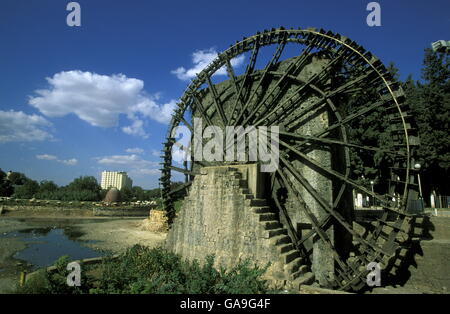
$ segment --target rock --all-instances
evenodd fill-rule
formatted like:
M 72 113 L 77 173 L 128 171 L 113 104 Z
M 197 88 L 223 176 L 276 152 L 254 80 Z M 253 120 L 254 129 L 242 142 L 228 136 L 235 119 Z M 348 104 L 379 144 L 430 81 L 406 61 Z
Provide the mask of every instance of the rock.
M 150 213 L 149 218 L 144 220 L 141 225 L 141 229 L 144 230 L 159 233 L 163 233 L 167 232 L 168 228 L 167 219 L 164 211 L 155 210 L 151 210 Z

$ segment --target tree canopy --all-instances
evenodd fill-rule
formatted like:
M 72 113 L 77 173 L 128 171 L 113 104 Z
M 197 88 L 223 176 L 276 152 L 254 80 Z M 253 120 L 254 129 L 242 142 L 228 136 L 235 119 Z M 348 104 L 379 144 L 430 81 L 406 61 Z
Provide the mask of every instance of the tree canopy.
M 10 180 L 7 179 L 7 176 L 5 172 L 3 172 L 0 168 L 0 196 L 4 197 L 8 197 L 12 195 L 14 191 L 13 185 L 11 184 Z
M 405 83 L 405 89 L 407 93 L 407 98 L 418 127 L 421 144 L 414 152 L 415 159 L 421 164 L 422 181 L 424 194 L 428 194 L 434 190 L 441 195 L 450 195 L 449 184 L 448 184 L 450 164 L 450 139 L 449 134 L 450 112 L 450 56 L 444 53 L 434 52 L 430 49 L 426 49 L 423 63 L 422 76 L 422 81 L 415 82 L 409 77 Z

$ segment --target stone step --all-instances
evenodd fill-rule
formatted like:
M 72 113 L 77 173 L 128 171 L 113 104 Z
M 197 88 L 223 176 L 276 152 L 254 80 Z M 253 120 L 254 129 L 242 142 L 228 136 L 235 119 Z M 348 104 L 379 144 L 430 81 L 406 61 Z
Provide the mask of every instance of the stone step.
M 257 206 L 261 207 L 262 206 L 266 206 L 267 204 L 266 200 L 265 199 L 261 199 L 253 198 L 255 199 L 247 200 L 245 201 L 247 206 Z
M 315 279 L 315 277 L 313 273 L 311 272 L 307 272 L 309 273 L 304 274 L 301 276 L 300 276 L 291 282 L 294 289 L 300 289 L 300 286 L 305 285 L 309 285 L 313 283 Z
M 294 247 L 295 246 L 291 243 L 287 243 L 289 244 L 279 245 L 278 248 L 280 252 L 280 254 L 285 253 L 291 251 Z M 278 230 L 286 230 L 284 229 L 275 229 Z M 287 230 L 286 231 L 287 233 Z
M 299 269 L 295 272 L 290 274 L 290 276 L 288 276 L 292 279 L 290 280 L 294 280 L 301 276 L 305 274 L 309 271 L 309 267 L 307 265 L 303 265 L 299 267 Z
M 243 180 L 239 178 L 233 178 L 230 180 L 234 186 L 237 186 L 243 189 L 245 189 L 249 187 L 245 184 L 246 180 Z
M 272 213 L 272 209 L 270 207 L 266 206 L 261 206 L 263 207 L 257 207 L 253 208 L 253 212 L 256 213 L 260 214 L 265 213 Z
M 246 194 L 248 193 L 243 193 L 244 195 L 244 199 L 246 200 L 250 200 L 254 198 L 253 194 L 250 193 Z
M 295 259 L 300 256 L 299 252 L 296 250 L 294 249 L 290 251 L 282 254 L 281 255 L 282 258 L 284 263 L 287 264 Z
M 290 237 L 286 235 L 279 235 L 270 239 L 273 245 L 277 245 L 290 243 L 291 241 Z
M 242 174 L 239 172 L 233 172 L 229 173 L 229 176 L 232 178 L 240 179 L 242 178 Z
M 247 188 L 241 188 L 240 191 L 242 194 L 252 194 L 250 190 Z
M 260 214 L 259 215 L 259 220 L 260 222 L 267 221 L 272 221 L 277 219 L 277 215 L 274 213 L 262 213 Z
M 299 269 L 304 263 L 303 264 L 303 260 L 301 257 L 297 257 L 297 258 L 293 260 L 284 266 L 285 271 L 290 274 L 293 273 L 297 272 Z
M 278 229 L 282 227 L 282 226 L 279 221 L 273 220 L 275 221 L 269 221 L 263 222 L 263 227 L 265 230 L 269 230 Z
M 280 235 L 287 235 L 287 230 L 283 228 L 277 228 L 279 229 L 268 230 L 268 237 L 270 238 Z
M 247 180 L 241 179 L 239 181 L 239 186 L 243 188 L 248 188 L 248 184 Z

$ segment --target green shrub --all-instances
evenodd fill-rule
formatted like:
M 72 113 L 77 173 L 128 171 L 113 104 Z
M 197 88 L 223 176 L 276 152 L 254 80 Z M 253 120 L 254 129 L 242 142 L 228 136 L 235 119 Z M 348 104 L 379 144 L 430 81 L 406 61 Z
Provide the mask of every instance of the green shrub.
M 86 275 L 87 268 L 82 266 L 82 280 L 81 287 L 70 287 L 65 283 L 69 272 L 65 269 L 69 261 L 67 256 L 61 257 L 55 264 L 58 270 L 49 274 L 45 272 L 29 281 L 19 292 L 24 293 L 56 293 L 71 294 L 76 293 L 111 294 L 189 294 L 252 294 L 269 292 L 266 281 L 261 278 L 268 266 L 261 268 L 251 264 L 249 260 L 244 261 L 228 271 L 224 269 L 217 270 L 213 267 L 214 263 L 214 256 L 207 256 L 202 264 L 197 261 L 190 262 L 182 260 L 180 256 L 170 252 L 160 247 L 152 249 L 136 244 L 116 259 L 106 258 L 101 265 L 96 266 L 99 274 L 96 278 Z
M 16 293 L 31 294 L 75 294 L 88 293 L 90 282 L 92 282 L 93 278 L 89 276 L 83 275 L 83 270 L 85 271 L 88 269 L 82 269 L 81 283 L 81 287 L 72 287 L 67 284 L 67 278 L 70 272 L 70 271 L 66 269 L 67 265 L 70 261 L 69 256 L 66 255 L 59 258 L 54 264 L 56 270 L 51 272 L 47 272 L 46 269 L 41 269 L 25 283 L 23 287 L 18 287 Z
M 101 293 L 150 293 L 155 294 L 162 293 L 166 294 L 177 293 L 207 294 L 226 293 L 234 294 L 239 293 L 264 293 L 268 291 L 266 283 L 261 277 L 267 268 L 262 269 L 251 265 L 250 261 L 245 261 L 228 271 L 224 269 L 217 270 L 213 267 L 214 261 L 214 256 L 206 256 L 203 266 L 197 261 L 190 262 L 184 261 L 179 256 L 160 247 L 151 249 L 140 245 L 135 245 L 122 256 L 115 260 L 109 260 L 102 265 L 102 275 L 99 286 L 90 292 Z

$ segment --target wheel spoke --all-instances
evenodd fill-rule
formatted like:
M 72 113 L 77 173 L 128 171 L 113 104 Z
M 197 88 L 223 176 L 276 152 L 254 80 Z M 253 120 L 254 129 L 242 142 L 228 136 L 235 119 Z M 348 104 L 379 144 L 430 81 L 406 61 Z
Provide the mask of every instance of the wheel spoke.
M 232 83 L 236 97 L 236 103 L 239 103 L 240 108 L 243 108 L 244 103 L 241 96 L 239 92 L 239 87 L 237 84 L 236 77 L 234 72 L 233 67 L 231 63 L 229 58 L 226 58 L 226 64 L 227 74 Z M 232 113 L 234 112 L 234 108 L 231 112 Z
M 213 99 L 217 112 L 218 112 L 223 124 L 223 126 L 226 126 L 228 124 L 227 119 L 225 116 L 217 91 L 214 85 L 211 81 L 211 79 L 209 76 L 207 77 L 208 87 L 212 95 Z
M 192 134 L 194 131 L 193 126 L 187 121 L 183 118 L 185 117 L 180 117 L 180 122 L 182 122 L 190 131 Z
M 171 195 L 175 193 L 183 190 L 189 187 L 190 185 L 191 187 L 192 181 L 189 182 L 185 183 L 184 183 L 174 189 L 169 191 L 169 192 L 166 194 L 170 196 Z
M 336 249 L 335 249 L 333 244 L 327 234 L 320 228 L 320 224 L 316 217 L 312 213 L 308 207 L 309 206 L 304 206 L 304 211 L 308 217 L 314 229 L 323 242 L 328 246 L 328 248 L 332 253 L 335 260 L 338 264 L 343 270 L 347 270 L 347 266 L 345 262 L 343 262 L 337 253 Z M 283 170 L 277 169 L 277 171 L 282 179 L 286 188 L 289 190 L 299 203 L 301 202 L 296 192 L 292 188 L 283 172 Z
M 292 104 L 297 104 L 304 94 L 300 93 L 305 89 L 317 81 L 322 81 L 320 80 L 328 77 L 325 74 L 327 70 L 328 70 L 337 63 L 343 60 L 343 55 L 341 55 L 330 62 L 317 73 L 312 76 L 305 82 L 303 84 L 296 88 L 297 89 L 291 93 L 293 94 L 282 101 L 274 108 L 262 119 L 259 121 L 265 120 L 270 121 L 268 118 L 278 111 L 286 111 L 285 105 L 290 104 L 290 107 L 292 107 Z M 269 122 L 270 125 L 273 122 Z
M 302 144 L 305 143 L 316 142 L 333 145 L 338 145 L 366 150 L 371 151 L 382 152 L 401 156 L 405 156 L 405 154 L 401 152 L 397 151 L 393 151 L 377 147 L 365 146 L 360 145 L 332 139 L 323 137 L 319 137 L 304 135 L 297 133 L 288 132 L 280 131 L 279 134 L 285 136 L 287 136 L 291 138 L 298 139 L 302 140 Z
M 194 172 L 184 168 L 181 168 L 173 166 L 169 166 L 170 169 L 181 173 L 186 174 L 193 176 L 197 175 L 198 173 L 199 172 Z
M 236 111 L 236 106 L 238 102 L 241 98 L 242 93 L 247 83 L 248 79 L 252 73 L 253 73 L 257 58 L 259 51 L 259 43 L 256 41 L 253 48 L 249 63 L 247 66 L 246 71 L 239 88 L 239 91 L 235 100 L 232 106 L 232 110 L 231 113 L 233 116 Z M 249 91 L 247 91 L 247 93 L 243 95 L 243 99 L 245 100 Z M 241 110 L 242 112 L 243 108 L 244 102 L 242 102 Z M 234 119 L 233 122 L 236 126 L 236 119 Z
M 265 107 L 269 109 L 272 103 L 273 105 L 273 101 L 277 98 L 282 89 L 281 84 L 285 82 L 286 78 L 288 78 L 291 73 L 297 69 L 299 65 L 304 61 L 301 57 L 297 57 L 294 61 L 292 61 L 286 70 L 283 74 L 278 80 L 275 84 L 264 97 L 263 100 L 258 103 L 253 109 L 248 116 L 247 116 L 242 124 L 246 125 L 251 118 L 259 111 L 262 106 L 266 104 L 266 106 Z M 277 95 L 272 97 L 272 101 L 269 105 L 265 102 L 270 98 L 277 89 L 279 92 Z
M 289 215 L 284 207 L 279 203 L 277 192 L 282 185 L 279 181 L 278 177 L 277 179 L 274 172 L 271 176 L 272 196 L 273 201 L 274 200 L 275 204 L 279 211 L 283 216 L 287 224 L 288 229 L 291 237 L 295 246 L 300 250 L 300 240 L 297 235 L 296 231 L 292 223 L 292 221 Z
M 196 93 L 192 91 L 191 96 L 195 104 L 195 105 L 192 106 L 194 110 L 199 110 L 202 117 L 206 121 L 208 125 L 213 125 L 212 121 L 206 113 L 206 112 L 203 106 L 199 100 Z
M 261 112 L 261 116 L 264 116 L 270 108 L 272 108 L 275 100 L 279 97 L 282 91 L 282 87 L 279 87 L 283 81 L 287 78 L 293 79 L 293 74 L 297 74 L 298 70 L 302 68 L 308 58 L 309 54 L 313 47 L 312 43 L 309 43 L 306 48 L 302 51 L 301 55 L 295 58 L 289 65 L 285 72 L 281 73 L 280 78 L 275 85 L 269 92 L 265 97 L 256 107 L 249 116 L 248 116 L 243 124 L 245 125 L 249 119 L 253 116 L 275 91 L 278 87 L 278 91 L 277 95 L 273 96 L 271 102 L 265 106 L 265 111 Z
M 356 112 L 347 116 L 340 121 L 329 126 L 327 128 L 320 132 L 314 135 L 315 137 L 319 137 L 327 134 L 333 130 L 339 127 L 344 126 L 353 120 L 361 116 L 370 112 L 375 109 L 380 107 L 390 101 L 390 99 L 384 99 L 371 104 Z M 293 130 L 288 130 L 291 131 Z
M 330 206 L 310 184 L 287 160 L 280 156 L 280 160 L 281 160 L 288 170 L 295 178 L 308 192 L 319 204 L 327 213 L 335 218 L 354 238 L 357 241 L 365 247 L 370 247 L 375 251 L 389 256 L 393 253 L 386 252 L 375 244 L 371 243 L 360 237 L 358 233 L 353 230 L 353 229 L 341 214 L 339 213 Z
M 312 169 L 317 171 L 318 170 L 323 174 L 336 178 L 342 181 L 351 185 L 356 189 L 361 191 L 375 198 L 381 202 L 381 204 L 385 204 L 386 206 L 383 205 L 383 207 L 394 210 L 393 208 L 390 208 L 385 199 L 379 195 L 368 190 L 356 182 L 341 174 L 340 173 L 322 166 L 316 161 L 309 157 L 292 146 L 288 144 L 281 140 L 280 139 L 279 143 L 297 155 L 303 160 L 305 165 L 307 165 Z M 386 194 L 386 196 L 393 197 L 392 195 Z
M 286 44 L 286 40 L 282 40 L 278 45 L 276 51 L 273 56 L 271 60 L 267 63 L 256 86 L 250 96 L 247 100 L 244 106 L 240 112 L 235 122 L 238 124 L 241 120 L 243 116 L 246 112 L 252 102 L 253 99 L 257 93 L 266 77 L 267 74 L 273 65 L 277 63 Z

